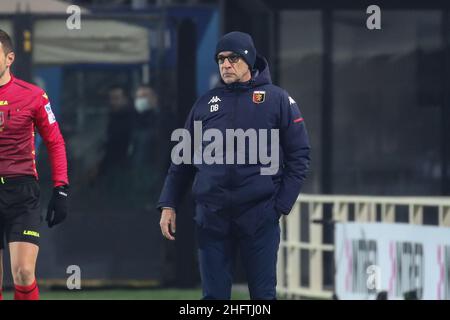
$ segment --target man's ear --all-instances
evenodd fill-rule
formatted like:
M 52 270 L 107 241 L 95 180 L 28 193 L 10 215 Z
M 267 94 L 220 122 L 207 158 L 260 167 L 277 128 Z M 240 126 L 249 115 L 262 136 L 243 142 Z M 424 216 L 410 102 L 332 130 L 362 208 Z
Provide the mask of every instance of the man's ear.
M 11 52 L 7 54 L 6 59 L 6 66 L 9 67 L 12 65 L 15 59 L 15 55 L 14 52 Z

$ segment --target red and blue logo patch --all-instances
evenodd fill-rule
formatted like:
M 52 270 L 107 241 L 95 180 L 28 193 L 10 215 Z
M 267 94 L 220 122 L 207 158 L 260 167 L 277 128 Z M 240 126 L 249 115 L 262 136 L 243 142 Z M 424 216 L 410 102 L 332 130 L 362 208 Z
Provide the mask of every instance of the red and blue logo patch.
M 265 100 L 265 96 L 266 92 L 264 91 L 254 91 L 252 101 L 255 103 L 259 104 L 264 102 Z

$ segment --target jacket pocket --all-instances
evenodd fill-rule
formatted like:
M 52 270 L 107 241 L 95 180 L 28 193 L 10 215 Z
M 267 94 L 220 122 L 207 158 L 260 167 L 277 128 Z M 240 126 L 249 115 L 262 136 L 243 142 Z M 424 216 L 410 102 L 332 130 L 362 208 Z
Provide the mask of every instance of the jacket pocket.
M 269 195 L 269 194 L 273 196 L 276 190 L 276 189 L 275 185 L 271 176 L 267 175 L 261 175 L 261 178 L 262 176 L 264 182 L 263 182 L 265 186 L 263 190 L 267 190 L 267 194 Z
M 197 201 L 194 219 L 198 225 L 204 228 L 215 231 L 221 233 L 227 233 L 229 226 L 229 222 L 226 216 L 225 211 L 218 206 L 213 204 L 205 203 L 198 203 Z

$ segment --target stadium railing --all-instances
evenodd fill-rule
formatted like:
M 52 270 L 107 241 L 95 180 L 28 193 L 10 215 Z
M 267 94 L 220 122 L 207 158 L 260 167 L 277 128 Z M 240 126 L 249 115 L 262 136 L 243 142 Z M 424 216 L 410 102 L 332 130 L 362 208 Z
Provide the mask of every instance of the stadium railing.
M 288 298 L 332 299 L 333 295 L 333 284 L 324 283 L 324 253 L 334 254 L 334 246 L 328 235 L 324 234 L 324 228 L 331 230 L 335 222 L 368 222 L 391 223 L 400 222 L 419 225 L 424 224 L 425 211 L 431 210 L 437 213 L 437 218 L 434 224 L 443 227 L 450 227 L 450 197 L 392 197 L 358 196 L 320 195 L 301 194 L 290 214 L 281 220 L 281 239 L 278 259 L 277 274 L 278 283 L 277 288 L 278 295 Z

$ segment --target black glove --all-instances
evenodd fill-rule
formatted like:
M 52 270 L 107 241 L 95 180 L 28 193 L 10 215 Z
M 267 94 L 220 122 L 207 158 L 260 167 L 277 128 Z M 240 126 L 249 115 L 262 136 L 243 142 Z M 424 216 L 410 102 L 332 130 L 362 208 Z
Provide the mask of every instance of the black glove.
M 50 228 L 64 221 L 67 215 L 68 209 L 67 201 L 68 195 L 68 185 L 54 187 L 52 197 L 49 203 L 47 213 L 46 220 Z

